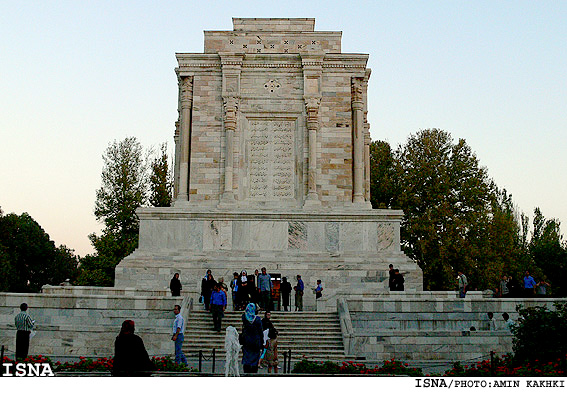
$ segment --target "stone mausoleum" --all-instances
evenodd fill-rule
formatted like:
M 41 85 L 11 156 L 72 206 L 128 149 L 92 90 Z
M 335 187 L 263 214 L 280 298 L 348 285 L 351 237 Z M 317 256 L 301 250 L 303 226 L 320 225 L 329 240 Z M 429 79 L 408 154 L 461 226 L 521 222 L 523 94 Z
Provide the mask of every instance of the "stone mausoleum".
M 322 280 L 329 309 L 336 308 L 336 296 L 342 294 L 372 295 L 387 289 L 388 264 L 392 263 L 404 273 L 407 290 L 422 290 L 422 272 L 400 249 L 400 223 L 403 211 L 372 209 L 370 202 L 370 169 L 367 89 L 371 72 L 367 67 L 368 55 L 341 52 L 341 32 L 314 31 L 315 19 L 263 19 L 233 18 L 234 29 L 230 31 L 205 31 L 204 53 L 178 53 L 176 73 L 179 85 L 178 118 L 175 133 L 175 201 L 172 208 L 139 208 L 140 228 L 139 248 L 117 266 L 116 287 L 165 288 L 174 272 L 179 272 L 183 282 L 197 289 L 206 270 L 210 268 L 216 278 L 223 276 L 228 283 L 234 272 L 265 267 L 272 276 L 288 278 L 293 283 L 297 274 L 301 274 L 308 288 L 315 287 L 317 278 Z M 305 296 L 306 308 L 315 309 L 314 296 Z
M 70 357 L 85 356 L 111 356 L 122 320 L 133 319 L 150 355 L 172 355 L 171 329 L 173 305 L 180 304 L 188 325 L 184 347 L 186 355 L 209 344 L 221 351 L 224 341 L 222 334 L 210 335 L 210 316 L 197 305 L 201 279 L 208 268 L 228 282 L 234 272 L 266 267 L 276 285 L 283 276 L 295 283 L 294 276 L 301 274 L 306 284 L 305 309 L 318 312 L 275 313 L 276 322 L 282 329 L 280 350 L 293 350 L 297 360 L 312 353 L 335 352 L 334 359 L 359 356 L 371 361 L 390 359 L 442 362 L 486 360 L 491 350 L 501 355 L 512 351 L 512 337 L 500 315 L 506 311 L 515 321 L 517 305 L 554 307 L 555 299 L 491 298 L 489 293 L 470 292 L 461 300 L 455 291 L 434 292 L 422 290 L 422 271 L 400 251 L 401 211 L 370 208 L 369 137 L 367 90 L 369 80 L 368 55 L 341 53 L 341 32 L 322 32 L 314 30 L 314 19 L 234 19 L 232 31 L 205 31 L 204 53 L 178 53 L 176 72 L 179 84 L 178 117 L 175 132 L 175 202 L 171 208 L 139 208 L 140 231 L 139 248 L 116 267 L 115 287 L 44 287 L 41 294 L 0 293 L 0 342 L 12 356 L 15 336 L 14 317 L 21 302 L 27 302 L 37 325 L 37 334 L 31 342 L 30 354 Z M 388 291 L 388 266 L 391 262 L 405 277 L 405 292 Z M 167 287 L 177 271 L 184 287 L 180 297 L 172 297 Z M 310 290 L 320 278 L 324 284 L 323 298 L 317 301 Z M 494 312 L 497 330 L 489 328 L 486 312 Z

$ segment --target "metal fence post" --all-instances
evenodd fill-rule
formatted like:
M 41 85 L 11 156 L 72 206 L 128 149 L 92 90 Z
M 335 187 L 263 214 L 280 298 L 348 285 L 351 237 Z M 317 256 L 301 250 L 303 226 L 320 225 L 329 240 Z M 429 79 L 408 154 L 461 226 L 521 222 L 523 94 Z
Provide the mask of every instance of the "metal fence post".
M 291 349 L 289 349 L 288 352 L 288 374 L 291 373 L 291 358 L 292 360 L 291 353 Z
M 284 357 L 283 366 L 283 373 L 285 374 L 287 371 L 287 352 L 284 352 L 283 357 Z
M 212 351 L 212 372 L 214 375 L 215 371 L 215 348 L 213 348 Z
M 490 373 L 491 377 L 494 377 L 494 351 L 490 351 Z
M 199 350 L 199 354 L 198 365 L 199 372 L 202 372 L 202 350 Z

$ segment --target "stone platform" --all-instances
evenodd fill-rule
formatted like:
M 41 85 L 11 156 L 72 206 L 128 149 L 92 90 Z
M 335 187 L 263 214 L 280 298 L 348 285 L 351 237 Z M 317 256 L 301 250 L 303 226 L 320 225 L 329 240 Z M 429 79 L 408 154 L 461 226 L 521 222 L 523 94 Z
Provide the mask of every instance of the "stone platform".
M 148 208 L 137 211 L 140 218 L 140 239 L 138 249 L 116 267 L 115 283 L 116 287 L 134 287 L 142 289 L 167 288 L 174 273 L 179 273 L 184 288 L 199 293 L 201 280 L 207 269 L 211 269 L 216 280 L 223 276 L 226 283 L 230 282 L 233 273 L 245 269 L 250 274 L 264 266 L 270 274 L 278 274 L 294 284 L 296 275 L 301 274 L 306 286 L 305 306 L 307 310 L 336 310 L 336 297 L 345 294 L 373 296 L 388 289 L 388 266 L 390 262 L 404 274 L 407 289 L 422 290 L 422 273 L 418 266 L 401 252 L 399 244 L 399 223 L 403 212 L 392 210 L 343 210 L 339 212 L 328 209 L 313 211 L 226 211 L 217 209 L 208 211 L 173 208 Z M 315 288 L 317 279 L 323 280 L 324 298 L 318 309 L 310 289 Z

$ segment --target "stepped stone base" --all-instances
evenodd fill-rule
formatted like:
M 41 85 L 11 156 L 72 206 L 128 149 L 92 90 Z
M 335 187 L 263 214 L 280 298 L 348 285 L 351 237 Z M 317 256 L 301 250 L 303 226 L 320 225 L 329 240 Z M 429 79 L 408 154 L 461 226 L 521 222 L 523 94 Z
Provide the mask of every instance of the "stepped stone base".
M 399 226 L 402 215 L 401 211 L 383 210 L 344 210 L 337 212 L 328 210 L 306 211 L 302 210 L 281 212 L 261 211 L 190 210 L 178 208 L 145 208 L 138 211 L 140 219 L 140 247 L 117 266 L 115 274 L 115 286 L 154 289 L 165 289 L 174 273 L 179 272 L 184 289 L 199 292 L 201 279 L 207 269 L 211 269 L 216 280 L 223 276 L 226 283 L 232 279 L 232 273 L 247 270 L 249 274 L 265 266 L 269 273 L 284 276 L 294 285 L 297 273 L 301 275 L 306 286 L 304 305 L 307 310 L 336 310 L 336 296 L 353 293 L 370 296 L 388 290 L 388 266 L 390 262 L 404 274 L 407 289 L 422 290 L 422 271 L 400 251 Z M 324 289 L 325 305 L 318 306 L 310 290 L 316 286 L 316 279 L 322 279 Z
M 554 302 L 566 303 L 566 299 L 531 299 L 517 298 L 505 299 L 483 298 L 480 292 L 469 293 L 465 299 L 458 298 L 456 292 L 447 293 L 425 292 L 409 293 L 404 296 L 397 294 L 390 296 L 384 295 L 378 298 L 340 299 L 338 307 L 346 354 L 366 357 L 367 359 L 382 360 L 392 359 L 419 360 L 469 361 L 473 359 L 487 358 L 492 350 L 499 356 L 512 352 L 513 335 L 506 327 L 502 317 L 502 312 L 507 312 L 513 321 L 517 321 L 518 315 L 516 308 L 519 304 L 525 307 L 545 306 L 549 309 L 554 309 Z M 490 331 L 487 315 L 488 311 L 493 312 L 497 330 Z M 474 332 L 469 329 L 475 327 Z

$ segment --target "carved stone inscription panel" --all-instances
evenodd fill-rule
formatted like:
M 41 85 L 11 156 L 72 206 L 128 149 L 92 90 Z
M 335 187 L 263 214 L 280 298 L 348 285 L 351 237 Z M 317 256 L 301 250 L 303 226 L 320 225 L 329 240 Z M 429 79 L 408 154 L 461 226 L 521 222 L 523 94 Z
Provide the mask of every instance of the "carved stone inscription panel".
M 249 190 L 248 197 L 253 200 L 266 201 L 273 201 L 295 198 L 294 149 L 295 121 L 284 119 L 276 119 L 270 120 L 256 119 L 250 121 L 248 145 L 249 157 Z

